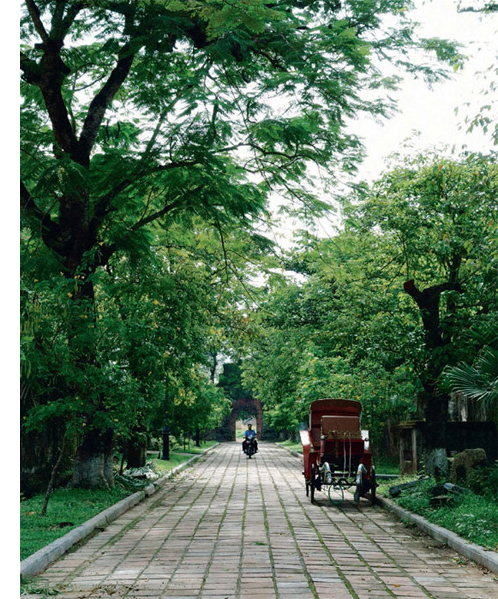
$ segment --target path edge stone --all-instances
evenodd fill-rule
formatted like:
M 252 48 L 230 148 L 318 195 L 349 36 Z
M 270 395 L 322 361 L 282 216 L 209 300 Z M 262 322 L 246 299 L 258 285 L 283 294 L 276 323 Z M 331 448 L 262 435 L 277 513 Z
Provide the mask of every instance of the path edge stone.
M 498 553 L 468 542 L 457 534 L 430 522 L 423 517 L 406 510 L 387 498 L 377 495 L 376 498 L 376 504 L 390 511 L 403 521 L 411 523 L 415 525 L 425 533 L 440 542 L 447 545 L 468 559 L 484 567 L 493 573 L 498 575 Z M 296 457 L 302 459 L 302 455 L 294 450 L 280 446 L 281 447 Z
M 421 530 L 436 540 L 450 547 L 468 559 L 484 567 L 495 574 L 498 574 L 498 553 L 483 548 L 467 541 L 455 533 L 430 522 L 421 516 L 408 511 L 386 498 L 381 496 L 376 496 L 376 503 L 392 512 L 403 521 L 411 523 L 415 525 Z
M 104 528 L 128 510 L 155 493 L 173 476 L 216 447 L 220 443 L 217 443 L 173 469 L 143 489 L 127 497 L 111 506 L 58 539 L 28 557 L 20 562 L 20 575 L 27 580 L 34 577 L 42 572 L 50 565 L 65 554 L 75 545 L 90 536 L 95 530 Z

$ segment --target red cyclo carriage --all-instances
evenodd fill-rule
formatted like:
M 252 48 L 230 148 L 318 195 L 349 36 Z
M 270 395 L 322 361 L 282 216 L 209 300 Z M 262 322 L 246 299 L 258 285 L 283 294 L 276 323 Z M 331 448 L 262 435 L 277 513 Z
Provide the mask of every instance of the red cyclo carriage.
M 371 503 L 375 502 L 376 481 L 374 468 L 368 442 L 368 431 L 361 430 L 360 419 L 362 407 L 360 401 L 341 399 L 322 399 L 311 402 L 308 429 L 300 432 L 303 449 L 304 473 L 307 496 L 311 495 L 311 502 L 314 503 L 315 492 L 327 487 L 329 499 L 333 502 L 341 502 L 344 497 L 344 490 L 355 485 L 354 500 L 359 504 L 360 498 L 370 493 Z

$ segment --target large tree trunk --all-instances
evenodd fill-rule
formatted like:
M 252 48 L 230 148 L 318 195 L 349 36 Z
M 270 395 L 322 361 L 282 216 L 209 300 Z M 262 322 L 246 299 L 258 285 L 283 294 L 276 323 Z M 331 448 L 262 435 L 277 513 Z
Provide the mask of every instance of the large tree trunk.
M 419 394 L 419 400 L 424 406 L 423 412 L 425 416 L 424 439 L 424 447 L 423 458 L 426 473 L 438 479 L 446 478 L 449 473 L 449 466 L 447 456 L 447 431 L 448 409 L 448 396 L 434 388 L 428 391 L 426 389 Z
M 132 432 L 132 436 L 128 441 L 126 447 L 126 456 L 127 468 L 139 468 L 145 466 L 147 455 L 147 444 L 145 432 L 146 432 L 145 427 L 137 426 Z
M 68 319 L 68 344 L 74 371 L 78 373 L 74 378 L 73 394 L 80 397 L 82 401 L 82 413 L 87 415 L 86 428 L 81 429 L 82 437 L 74 461 L 71 485 L 75 487 L 110 489 L 113 485 L 113 430 L 104 431 L 93 426 L 93 418 L 105 412 L 105 398 L 93 389 L 92 370 L 97 367 L 96 336 L 97 324 L 93 283 L 85 278 L 82 283 L 78 284 L 71 300 L 72 310 Z M 78 317 L 78 315 L 85 315 L 84 319 Z
M 116 248 L 114 244 L 108 248 L 99 238 L 100 230 L 115 195 L 128 181 L 122 182 L 101 197 L 92 196 L 90 177 L 82 174 L 90 169 L 91 156 L 107 110 L 129 74 L 136 50 L 126 39 L 117 55 L 115 64 L 91 101 L 80 127 L 74 126 L 65 91 L 65 82 L 72 69 L 65 63 L 64 40 L 86 4 L 82 2 L 56 2 L 54 10 L 41 17 L 41 11 L 35 0 L 25 0 L 34 30 L 40 38 L 38 61 L 22 54 L 21 65 L 26 81 L 40 90 L 51 125 L 54 139 L 54 158 L 64 158 L 70 166 L 61 161 L 60 180 L 52 193 L 54 204 L 50 210 L 42 209 L 25 184 L 21 183 L 21 207 L 26 216 L 41 233 L 45 245 L 57 258 L 66 279 L 71 283 L 67 294 L 73 301 L 63 317 L 67 324 L 68 344 L 75 375 L 70 385 L 70 392 L 81 398 L 81 413 L 88 416 L 88 429 L 94 414 L 105 412 L 105 402 L 94 398 L 99 394 L 85 392 L 93 375 L 88 373 L 96 364 L 96 327 L 93 283 L 90 278 L 98 268 L 105 265 Z M 73 486 L 108 487 L 113 485 L 112 466 L 112 433 L 95 430 L 81 431 L 85 434 L 74 461 Z M 135 11 L 131 6 L 125 17 L 127 31 L 134 30 Z M 58 202 L 58 217 L 53 217 Z
M 84 437 L 81 444 L 78 449 L 74 463 L 71 485 L 74 487 L 95 488 L 104 488 L 109 489 L 114 486 L 113 469 L 113 432 L 110 430 L 103 432 L 96 430 L 91 430 Z
M 440 319 L 440 302 L 441 294 L 446 291 L 460 291 L 459 285 L 453 281 L 430 287 L 422 291 L 416 288 L 413 279 L 404 283 L 404 289 L 415 301 L 419 309 L 424 329 L 425 353 L 425 368 L 420 374 L 420 379 L 424 389 L 419 395 L 419 408 L 424 415 L 426 423 L 424 430 L 424 443 L 425 451 L 424 459 L 426 473 L 437 478 L 445 477 L 448 473 L 448 465 L 446 452 L 447 444 L 448 396 L 440 392 L 437 386 L 438 379 L 443 369 L 448 364 L 448 354 L 442 349 L 449 344 L 450 339 L 445 337 L 441 328 Z
M 130 442 L 127 447 L 126 456 L 127 468 L 139 468 L 145 466 L 146 462 L 146 447 L 142 445 L 138 446 Z

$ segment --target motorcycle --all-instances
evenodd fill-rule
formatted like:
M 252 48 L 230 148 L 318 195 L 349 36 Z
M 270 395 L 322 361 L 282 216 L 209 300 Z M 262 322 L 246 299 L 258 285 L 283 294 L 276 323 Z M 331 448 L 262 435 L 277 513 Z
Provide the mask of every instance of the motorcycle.
M 249 459 L 256 453 L 256 449 L 254 437 L 246 440 L 246 442 L 244 452 L 248 457 Z

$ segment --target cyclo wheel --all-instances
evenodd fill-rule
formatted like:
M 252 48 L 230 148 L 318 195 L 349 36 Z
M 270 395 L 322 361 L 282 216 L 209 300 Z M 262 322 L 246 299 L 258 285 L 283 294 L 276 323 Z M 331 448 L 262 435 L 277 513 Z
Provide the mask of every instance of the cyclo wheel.
M 370 484 L 371 486 L 371 505 L 375 505 L 376 499 L 376 489 L 377 485 L 376 480 L 376 475 L 375 468 L 373 465 L 371 468 Z
M 310 496 L 311 494 L 311 502 L 313 505 L 314 501 L 315 489 L 316 477 L 315 468 L 315 464 L 312 464 L 311 469 L 310 492 L 311 491 Z
M 344 500 L 344 488 L 341 480 L 329 484 L 328 497 L 331 503 L 335 505 L 341 505 Z
M 356 484 L 356 486 L 354 494 L 354 502 L 358 504 L 360 503 L 360 498 L 363 494 L 363 479 L 361 478 L 360 482 Z

